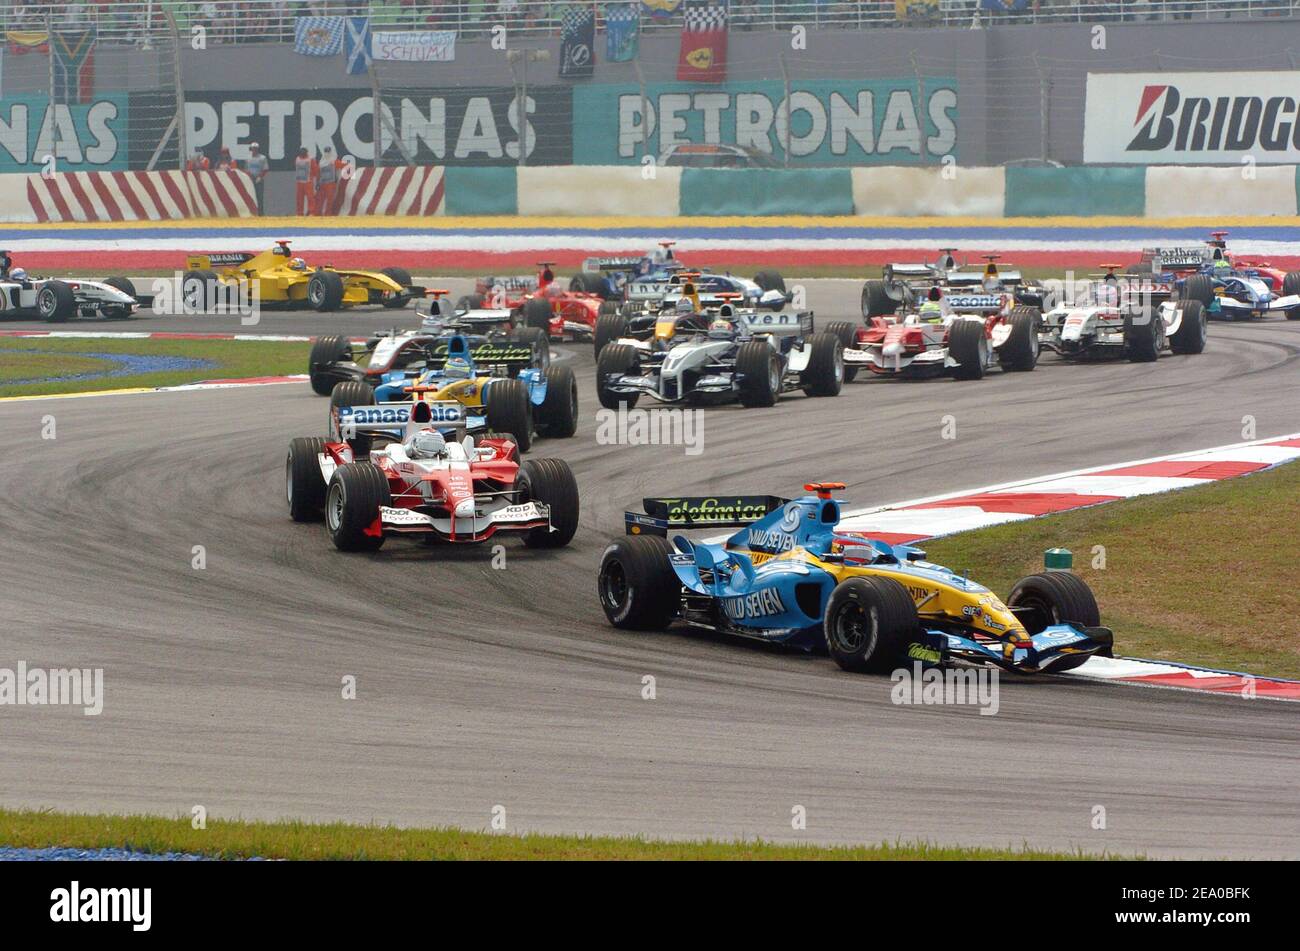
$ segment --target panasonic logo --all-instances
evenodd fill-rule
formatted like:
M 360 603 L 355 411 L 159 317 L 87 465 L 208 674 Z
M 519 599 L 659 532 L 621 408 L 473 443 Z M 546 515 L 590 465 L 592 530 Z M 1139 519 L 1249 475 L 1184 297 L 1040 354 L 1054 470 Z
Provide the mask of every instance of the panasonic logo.
M 404 424 L 410 420 L 410 407 L 392 408 L 354 407 L 339 407 L 339 422 L 348 422 L 359 425 L 366 424 L 379 424 L 383 423 Z

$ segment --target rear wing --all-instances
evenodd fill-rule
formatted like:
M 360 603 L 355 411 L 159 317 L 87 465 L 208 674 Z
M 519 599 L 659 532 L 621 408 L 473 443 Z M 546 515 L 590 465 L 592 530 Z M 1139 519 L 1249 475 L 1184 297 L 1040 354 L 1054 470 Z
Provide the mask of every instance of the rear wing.
M 429 426 L 466 431 L 470 426 L 465 407 L 454 401 L 394 402 L 355 406 L 331 406 L 329 435 L 333 441 L 346 441 L 360 434 L 399 434 L 403 439 L 416 430 Z
M 740 528 L 755 523 L 785 505 L 789 500 L 773 496 L 730 495 L 709 497 L 643 498 L 644 513 L 625 512 L 625 528 L 627 535 L 648 534 L 666 536 L 669 529 L 728 528 Z
M 1143 257 L 1146 258 L 1148 253 L 1154 267 L 1168 270 L 1197 269 L 1213 261 L 1213 252 L 1207 247 L 1157 247 L 1144 250 Z
M 640 255 L 635 257 L 595 257 L 585 259 L 582 263 L 582 271 L 589 273 L 596 273 L 608 271 L 622 271 L 639 269 L 643 259 Z
M 776 337 L 809 336 L 815 332 L 814 311 L 799 312 L 742 310 L 734 316 L 740 324 L 743 333 L 751 335 L 769 334 Z
M 478 373 L 489 375 L 507 375 L 507 373 L 494 374 L 489 368 L 500 368 L 504 371 L 513 371 L 533 366 L 535 355 L 533 345 L 507 340 L 487 340 L 464 349 L 452 345 L 450 340 L 438 339 L 426 346 L 427 357 L 426 366 L 431 369 L 441 369 L 452 356 L 467 358 Z
M 249 252 L 214 252 L 214 253 L 187 254 L 186 265 L 187 270 L 206 270 L 233 267 L 237 267 L 247 262 L 257 255 Z

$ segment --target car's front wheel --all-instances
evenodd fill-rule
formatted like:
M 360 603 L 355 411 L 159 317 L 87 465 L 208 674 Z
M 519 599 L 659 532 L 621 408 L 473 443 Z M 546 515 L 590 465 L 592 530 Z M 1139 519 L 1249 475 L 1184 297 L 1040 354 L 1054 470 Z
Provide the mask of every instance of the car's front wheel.
M 878 577 L 851 577 L 839 583 L 832 592 L 824 610 L 823 627 L 828 653 L 843 670 L 854 672 L 887 672 L 906 652 L 908 645 L 919 633 L 919 624 L 914 602 L 904 586 L 892 578 Z
M 337 550 L 349 552 L 376 551 L 384 544 L 383 530 L 375 530 L 381 507 L 391 506 L 391 495 L 386 477 L 378 467 L 366 462 L 345 464 L 334 471 L 326 493 L 325 506 L 326 528 Z

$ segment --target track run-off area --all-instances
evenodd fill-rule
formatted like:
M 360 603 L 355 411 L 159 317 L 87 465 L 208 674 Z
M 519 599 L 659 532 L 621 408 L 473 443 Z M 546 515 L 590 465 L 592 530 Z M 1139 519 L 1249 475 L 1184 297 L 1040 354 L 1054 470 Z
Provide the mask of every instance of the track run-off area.
M 797 496 L 806 480 L 843 480 L 847 506 L 855 509 L 1239 442 L 1248 416 L 1261 438 L 1300 431 L 1300 322 L 1212 323 L 1206 353 L 1148 363 L 1065 364 L 1045 353 L 1033 374 L 992 373 L 979 383 L 856 381 L 834 400 L 789 396 L 772 409 L 707 409 L 700 455 L 678 447 L 597 445 L 594 365 L 589 344 L 555 344 L 578 373 L 582 418 L 573 440 L 539 440 L 531 456 L 566 458 L 582 489 L 581 529 L 569 549 L 541 553 L 508 541 L 505 569 L 493 567 L 491 547 L 434 550 L 393 540 L 372 557 L 336 553 L 319 526 L 290 523 L 283 498 L 283 459 L 290 437 L 324 433 L 328 406 L 304 384 L 0 402 L 0 435 L 10 450 L 0 462 L 9 655 L 33 665 L 105 668 L 105 711 L 89 718 L 78 708 L 7 708 L 0 798 L 7 806 L 188 815 L 196 805 L 221 817 L 335 819 L 486 828 L 499 804 L 510 830 L 841 843 L 912 840 L 1172 856 L 1295 857 L 1300 841 L 1294 794 L 1300 779 L 1296 705 L 1057 678 L 1002 678 L 998 716 L 961 706 L 895 706 L 888 678 L 845 675 L 831 661 L 677 627 L 667 634 L 630 634 L 608 627 L 595 595 L 600 552 L 643 496 L 738 492 Z M 57 330 L 358 335 L 415 323 L 409 312 L 357 311 L 336 315 L 264 312 L 255 327 L 231 318 L 141 316 L 127 324 L 75 323 Z M 279 236 L 308 248 L 310 227 L 263 223 L 176 235 L 142 266 L 166 273 L 182 250 L 255 249 Z M 1027 256 L 998 235 L 948 224 L 873 248 L 832 249 L 865 265 L 882 259 L 928 259 L 943 239 L 976 253 L 963 233 L 1023 264 Z M 859 280 L 803 280 L 818 319 L 858 319 Z M 1231 222 L 1233 246 L 1293 249 L 1300 229 Z M 1132 258 L 1144 243 L 1203 240 L 1209 227 L 1200 222 L 1126 234 Z M 572 245 L 576 256 L 645 247 L 682 226 L 637 223 L 626 244 Z M 75 250 L 20 227 L 9 241 L 16 261 Z M 513 256 L 467 258 L 527 271 L 547 233 Z M 98 239 L 100 253 L 142 254 L 125 235 Z M 49 325 L 14 320 L 0 330 L 50 330 Z M 1078 264 L 1083 237 L 1056 249 Z M 792 807 L 806 808 L 807 830 L 791 829 Z M 1091 828 L 1093 806 L 1106 807 L 1107 829 Z M 57 417 L 57 439 L 41 438 L 45 415 Z M 1121 239 L 1094 233 L 1101 258 Z M 459 296 L 473 283 L 459 278 L 438 282 Z M 356 700 L 340 697 L 347 677 L 356 677 Z M 655 700 L 642 699 L 644 677 L 655 677 Z M 944 439 L 945 416 L 955 419 L 957 439 Z

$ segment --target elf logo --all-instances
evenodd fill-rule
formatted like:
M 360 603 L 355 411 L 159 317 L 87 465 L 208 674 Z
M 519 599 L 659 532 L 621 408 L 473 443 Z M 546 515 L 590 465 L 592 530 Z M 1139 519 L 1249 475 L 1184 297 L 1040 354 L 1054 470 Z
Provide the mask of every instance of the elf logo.
M 1283 152 L 1300 148 L 1300 123 L 1296 123 L 1298 98 L 1287 96 L 1184 96 L 1176 85 L 1155 85 L 1144 86 L 1133 125 L 1139 130 L 1127 146 L 1127 151 L 1152 152 L 1170 149 L 1193 152 L 1248 151 Z

